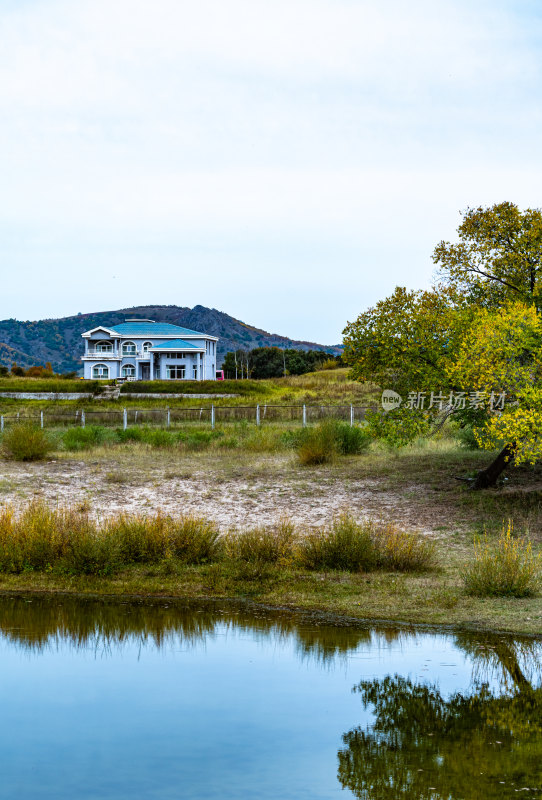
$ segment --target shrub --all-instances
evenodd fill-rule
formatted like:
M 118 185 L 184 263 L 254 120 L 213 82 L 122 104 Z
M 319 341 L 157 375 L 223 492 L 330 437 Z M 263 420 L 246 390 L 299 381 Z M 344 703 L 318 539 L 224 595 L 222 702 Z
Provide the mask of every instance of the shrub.
M 354 455 L 366 451 L 370 445 L 372 438 L 371 434 L 365 427 L 361 427 L 357 425 L 352 426 L 345 422 L 335 421 L 329 423 L 333 428 L 338 451 L 344 455 Z
M 297 549 L 297 559 L 302 567 L 312 570 L 339 570 L 356 572 L 372 570 L 377 562 L 377 554 L 372 535 L 371 523 L 358 523 L 348 514 L 343 514 L 335 519 L 329 528 L 325 528 L 322 532 L 310 532 L 299 543 Z
M 313 427 L 305 428 L 297 449 L 299 459 L 302 465 L 319 465 L 333 461 L 338 449 L 335 433 L 335 426 L 326 421 Z
M 4 455 L 9 458 L 20 461 L 29 461 L 40 460 L 46 457 L 53 448 L 52 442 L 41 428 L 35 426 L 29 423 L 18 423 L 4 433 L 2 442 Z
M 118 440 L 122 443 L 130 442 L 134 441 L 139 442 L 143 441 L 144 437 L 144 429 L 139 427 L 128 427 L 125 429 L 117 428 L 115 432 Z
M 541 555 L 533 555 L 531 543 L 524 537 L 514 538 L 512 523 L 508 522 L 507 529 L 503 529 L 496 545 L 489 542 L 487 536 L 474 542 L 474 561 L 466 566 L 463 575 L 467 594 L 482 596 L 526 597 L 535 593 L 539 585 L 541 569 Z
M 224 538 L 225 556 L 233 560 L 250 563 L 279 564 L 285 566 L 292 562 L 295 531 L 295 525 L 287 520 L 282 520 L 274 528 L 257 527 L 239 532 L 232 532 Z
M 62 441 L 65 449 L 71 451 L 76 451 L 89 449 L 102 443 L 106 436 L 106 429 L 100 426 L 88 426 L 86 427 L 70 428 L 62 435 Z

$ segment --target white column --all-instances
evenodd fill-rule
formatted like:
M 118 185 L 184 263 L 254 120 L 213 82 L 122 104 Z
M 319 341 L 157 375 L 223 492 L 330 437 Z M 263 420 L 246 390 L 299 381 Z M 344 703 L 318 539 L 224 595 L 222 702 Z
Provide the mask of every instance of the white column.
M 154 356 L 151 352 L 150 354 L 149 352 L 150 375 L 150 381 L 154 380 Z

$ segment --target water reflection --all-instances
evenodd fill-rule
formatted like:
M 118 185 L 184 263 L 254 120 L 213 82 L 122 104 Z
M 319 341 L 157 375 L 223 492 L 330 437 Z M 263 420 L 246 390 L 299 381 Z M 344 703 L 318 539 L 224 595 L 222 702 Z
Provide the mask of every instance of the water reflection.
M 541 644 L 534 640 L 515 640 L 500 636 L 476 636 L 461 634 L 456 637 L 456 645 L 471 657 L 473 665 L 473 684 L 467 693 L 456 692 L 446 699 L 435 684 L 420 684 L 399 675 L 378 680 L 361 681 L 355 688 L 365 709 L 370 708 L 375 716 L 369 725 L 352 729 L 343 736 L 344 747 L 339 750 L 339 781 L 357 797 L 372 800 L 406 798 L 414 800 L 504 798 L 525 794 L 540 797 L 542 789 L 542 733 Z
M 542 645 L 538 640 L 466 633 L 437 635 L 386 626 L 332 626 L 322 617 L 215 603 L 195 606 L 164 601 L 147 604 L 15 597 L 0 599 L 0 638 L 10 671 L 0 701 L 5 730 L 0 726 L 0 796 L 95 797 L 177 797 L 180 782 L 191 797 L 340 797 L 344 788 L 363 800 L 471 800 L 516 797 L 519 793 L 538 798 L 542 791 Z M 412 677 L 423 658 L 444 654 L 466 662 L 446 672 L 447 665 L 434 663 L 427 683 Z M 88 786 L 72 789 L 70 766 L 74 758 L 90 776 Z M 24 770 L 26 742 L 35 742 L 36 777 Z M 161 764 L 162 795 L 152 783 L 157 758 Z M 145 663 L 133 663 L 134 644 L 147 654 Z M 145 737 L 135 736 L 132 711 L 138 724 L 145 719 Z M 48 784 L 50 795 L 20 793 Z M 156 651 L 174 654 L 170 661 L 152 656 Z M 103 656 L 97 663 L 84 655 L 90 650 Z M 209 752 L 213 754 L 213 770 L 208 769 Z M 53 763 L 56 753 L 64 754 L 59 764 Z M 8 653 L 17 650 L 17 665 Z M 38 683 L 46 670 L 47 684 Z
M 389 627 L 379 628 L 377 632 L 371 627 L 353 627 L 349 625 L 331 625 L 315 616 L 303 617 L 282 611 L 267 611 L 241 606 L 222 607 L 215 603 L 191 605 L 168 603 L 129 603 L 51 599 L 26 599 L 16 597 L 2 599 L 0 603 L 0 634 L 10 642 L 29 650 L 38 652 L 57 645 L 94 649 L 112 652 L 122 648 L 124 643 L 138 641 L 142 644 L 151 644 L 158 649 L 168 646 L 190 646 L 203 642 L 225 626 L 240 632 L 277 640 L 294 636 L 298 657 L 330 662 L 357 649 L 361 644 L 372 645 L 376 637 L 382 645 L 390 644 L 410 633 Z

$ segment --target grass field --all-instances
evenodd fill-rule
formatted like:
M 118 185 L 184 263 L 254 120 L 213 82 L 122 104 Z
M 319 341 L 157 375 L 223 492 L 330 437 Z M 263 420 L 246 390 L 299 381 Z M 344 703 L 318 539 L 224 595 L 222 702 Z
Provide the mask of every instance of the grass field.
M 218 425 L 212 436 L 208 425 L 181 425 L 150 440 L 119 438 L 113 428 L 79 449 L 67 449 L 62 428 L 50 431 L 56 446 L 45 462 L 0 461 L 0 505 L 21 509 L 36 499 L 81 509 L 98 520 L 125 514 L 198 514 L 213 522 L 222 533 L 275 524 L 284 517 L 308 531 L 318 531 L 341 513 L 348 512 L 358 521 L 369 518 L 429 537 L 436 547 L 437 568 L 427 573 L 372 572 L 355 574 L 331 571 L 325 573 L 275 566 L 257 573 L 222 564 L 191 566 L 175 564 L 133 565 L 112 576 L 74 576 L 29 572 L 16 575 L 0 574 L 0 591 L 64 591 L 151 596 L 248 598 L 265 604 L 319 610 L 356 617 L 481 627 L 542 634 L 542 601 L 539 597 L 516 599 L 469 597 L 464 590 L 461 571 L 474 558 L 473 538 L 486 530 L 492 542 L 510 519 L 517 535 L 528 533 L 536 553 L 542 547 L 542 466 L 510 470 L 500 488 L 474 493 L 456 478 L 471 475 L 490 461 L 491 453 L 463 449 L 451 425 L 434 437 L 394 451 L 377 442 L 359 456 L 340 456 L 321 466 L 302 466 L 291 441 L 300 425 L 270 423 L 260 426 L 240 422 Z M 278 381 L 280 397 L 312 391 L 322 400 L 337 399 L 352 391 L 345 376 L 326 372 L 323 377 L 305 376 Z M 375 398 L 372 387 L 362 387 L 362 397 Z

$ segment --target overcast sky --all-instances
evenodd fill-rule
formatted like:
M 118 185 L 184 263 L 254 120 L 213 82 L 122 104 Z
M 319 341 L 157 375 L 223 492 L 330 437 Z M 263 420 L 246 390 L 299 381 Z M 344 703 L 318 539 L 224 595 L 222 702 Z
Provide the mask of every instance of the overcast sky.
M 523 207 L 541 207 L 542 89 L 542 3 L 523 0 L 243 0 L 0 0 L 0 318 L 37 319 L 151 303 L 214 307 L 273 332 L 324 343 L 339 342 L 344 324 L 399 284 L 418 289 L 429 285 L 433 276 L 432 251 L 438 240 L 454 238 L 462 208 L 509 200 Z

